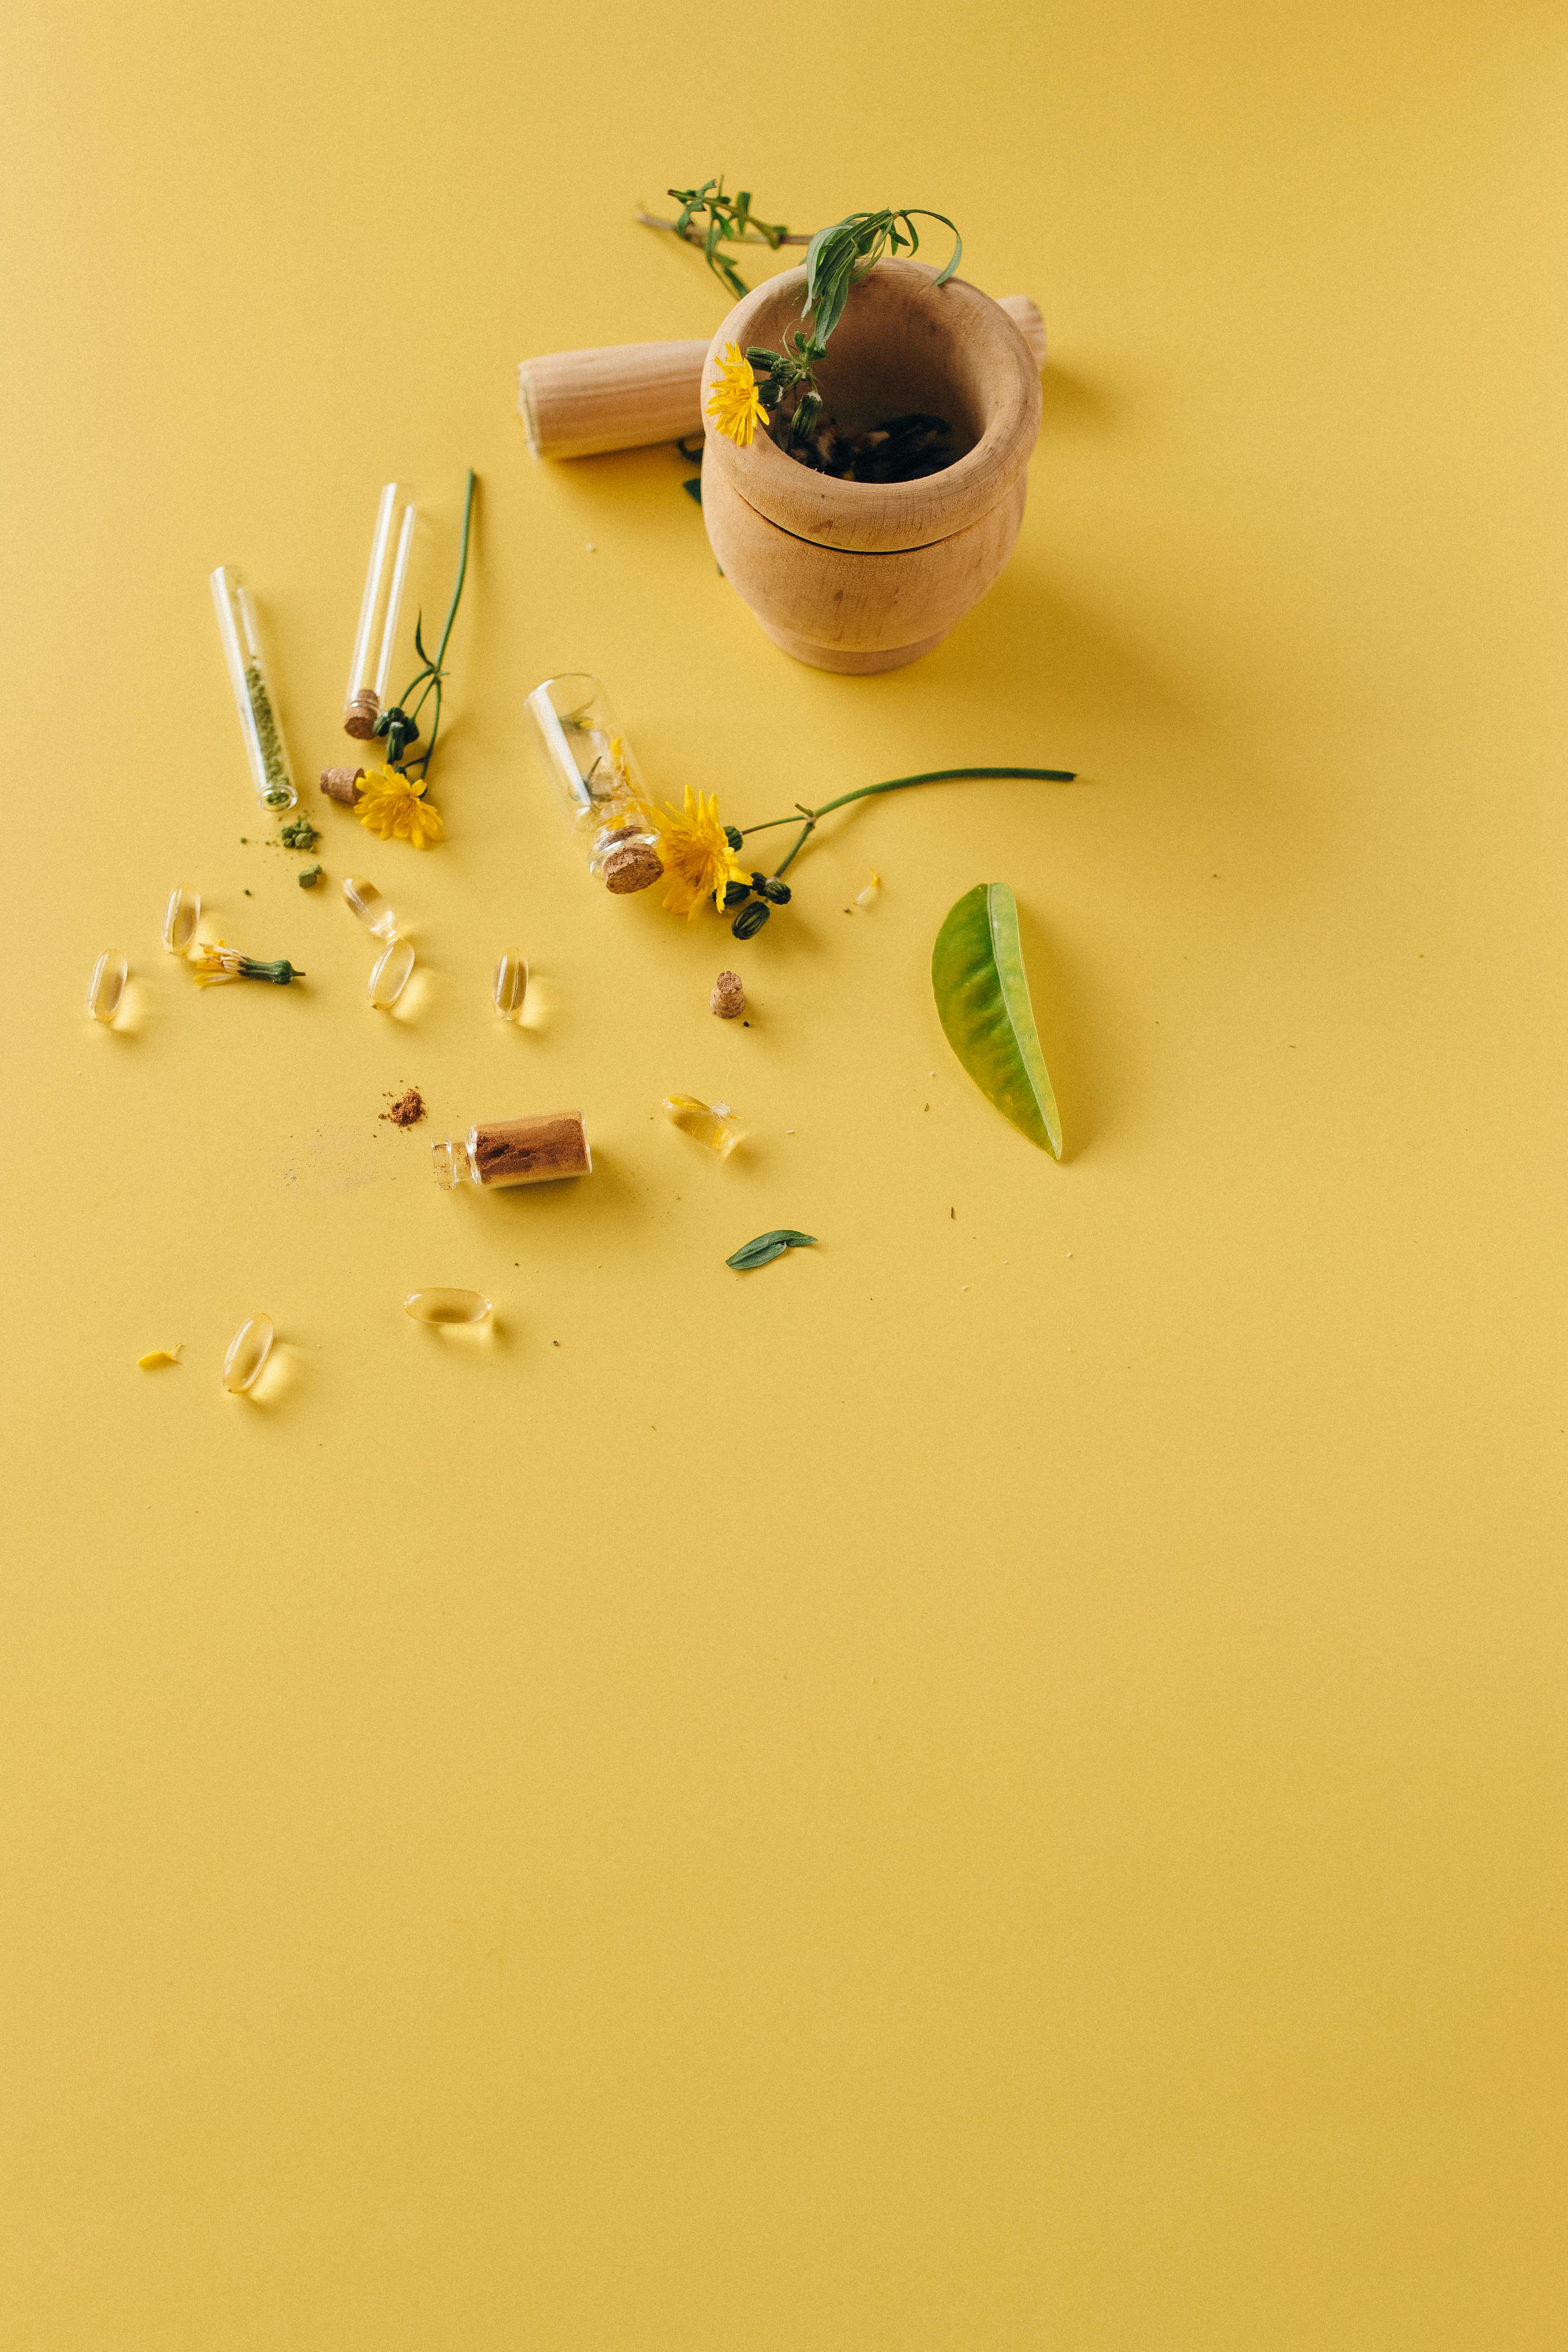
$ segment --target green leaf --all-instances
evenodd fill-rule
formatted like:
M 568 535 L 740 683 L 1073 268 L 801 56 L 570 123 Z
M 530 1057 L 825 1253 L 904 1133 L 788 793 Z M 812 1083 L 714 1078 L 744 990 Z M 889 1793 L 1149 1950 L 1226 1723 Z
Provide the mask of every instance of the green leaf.
M 730 1268 L 739 1271 L 755 1270 L 793 1248 L 815 1245 L 816 1237 L 792 1229 L 775 1229 L 756 1237 L 724 1261 Z
M 1062 1140 L 1059 1114 L 1039 1045 L 1020 947 L 1016 900 L 1007 885 L 978 885 L 952 907 L 940 929 L 932 953 L 932 983 L 939 1016 L 951 1046 L 982 1091 L 1028 1139 L 1060 1160 Z
M 682 487 L 687 495 L 699 506 L 702 504 L 701 476 L 698 475 L 683 480 Z

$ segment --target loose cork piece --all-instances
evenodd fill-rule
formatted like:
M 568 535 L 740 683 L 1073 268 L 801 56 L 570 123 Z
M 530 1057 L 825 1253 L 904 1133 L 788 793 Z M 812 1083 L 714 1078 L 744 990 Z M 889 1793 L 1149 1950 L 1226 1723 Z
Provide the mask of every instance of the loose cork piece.
M 478 1125 L 472 1131 L 472 1156 L 479 1182 L 484 1186 L 503 1187 L 574 1177 L 591 1172 L 592 1161 L 581 1110 Z
M 649 843 L 634 841 L 612 851 L 605 859 L 602 869 L 606 888 L 615 895 L 629 895 L 649 887 L 661 877 L 664 870 L 661 859 Z
M 365 688 L 355 694 L 347 706 L 343 724 L 345 732 L 356 740 L 367 740 L 374 735 L 376 721 L 380 715 L 379 700 L 373 689 Z
M 718 975 L 710 994 L 710 1010 L 718 1018 L 729 1020 L 741 1016 L 745 1010 L 746 1001 L 743 984 L 739 974 L 731 970 L 724 970 Z
M 346 806 L 353 806 L 360 796 L 358 787 L 364 772 L 361 767 L 338 767 L 322 770 L 320 779 L 320 788 L 322 793 Z

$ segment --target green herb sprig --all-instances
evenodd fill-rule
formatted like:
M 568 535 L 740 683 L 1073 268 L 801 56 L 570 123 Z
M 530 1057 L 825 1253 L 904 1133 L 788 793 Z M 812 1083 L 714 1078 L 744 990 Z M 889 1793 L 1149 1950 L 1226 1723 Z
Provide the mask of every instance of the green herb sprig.
M 751 192 L 742 191 L 732 197 L 725 194 L 721 175 L 688 191 L 672 187 L 667 192 L 681 207 L 673 223 L 639 210 L 636 218 L 644 225 L 669 230 L 682 239 L 700 246 L 710 268 L 737 299 L 749 289 L 735 266 L 720 248 L 724 243 L 763 245 L 774 251 L 783 244 L 806 244 L 807 236 L 791 233 L 784 225 L 765 223 L 751 214 Z
M 770 416 L 774 436 L 786 448 L 809 442 L 816 431 L 824 407 L 816 372 L 852 292 L 885 255 L 918 251 L 921 237 L 914 225 L 917 216 L 940 221 L 953 233 L 953 251 L 934 282 L 939 288 L 953 275 L 963 256 L 962 236 L 948 217 L 920 207 L 855 213 L 812 236 L 807 250 L 803 329 L 785 337 L 783 350 L 750 346 L 743 354 L 758 378 L 758 394 Z
M 477 483 L 473 468 L 468 470 L 458 566 L 446 622 L 434 656 L 427 653 L 422 639 L 422 614 L 416 619 L 415 647 L 422 665 L 395 703 L 377 718 L 374 735 L 387 739 L 387 766 L 405 776 L 425 779 L 435 747 L 441 716 L 443 685 L 446 679 L 445 657 L 465 584 Z M 422 751 L 411 753 L 411 747 L 420 740 L 419 715 L 433 694 L 434 698 L 429 734 Z
M 726 196 L 721 177 L 691 190 L 669 189 L 682 209 L 672 223 L 639 210 L 637 219 L 700 245 L 709 266 L 731 292 L 739 297 L 749 289 L 721 248 L 724 244 L 805 245 L 807 278 L 802 328 L 785 338 L 783 350 L 751 346 L 743 354 L 758 378 L 758 392 L 775 437 L 784 448 L 809 443 L 821 419 L 822 400 L 815 372 L 852 291 L 885 256 L 919 250 L 918 217 L 938 222 L 952 232 L 953 251 L 934 282 L 939 287 L 952 276 L 962 260 L 963 242 L 957 227 L 947 216 L 918 206 L 858 212 L 811 234 L 793 233 L 783 225 L 764 223 L 752 215 L 750 192 Z
M 726 1258 L 727 1267 L 742 1272 L 755 1270 L 792 1249 L 816 1245 L 816 1237 L 794 1229 L 774 1229 L 757 1237 Z
M 1077 772 L 1017 767 L 984 766 L 925 772 L 857 789 L 813 809 L 798 803 L 795 813 L 746 828 L 725 826 L 730 849 L 738 855 L 745 840 L 755 834 L 800 822 L 799 834 L 773 875 L 754 871 L 748 883 L 731 883 L 724 898 L 723 911 L 733 914 L 732 935 L 742 940 L 755 937 L 771 919 L 773 908 L 788 904 L 793 891 L 782 879 L 826 814 L 857 801 L 936 782 L 974 779 L 1022 779 L 1072 782 Z

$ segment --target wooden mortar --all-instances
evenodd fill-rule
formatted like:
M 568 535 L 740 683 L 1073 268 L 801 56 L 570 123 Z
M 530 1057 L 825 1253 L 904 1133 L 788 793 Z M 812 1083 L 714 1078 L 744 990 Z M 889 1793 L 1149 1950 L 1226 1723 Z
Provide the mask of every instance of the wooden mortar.
M 524 361 L 519 366 L 519 405 L 531 453 L 537 458 L 571 459 L 695 436 L 703 431 L 702 375 L 709 347 L 706 340 L 614 345 L 552 353 Z M 1001 302 L 1027 341 L 1037 371 L 1046 363 L 1046 331 L 1037 305 L 1027 296 L 1012 296 Z
M 1015 542 L 1025 509 L 1027 466 L 1042 409 L 1038 371 L 1022 332 L 998 303 L 959 278 L 936 287 L 934 270 L 904 258 L 882 261 L 852 293 L 817 372 L 827 415 L 853 432 L 911 411 L 944 416 L 962 454 L 944 470 L 910 483 L 879 485 L 832 479 L 790 459 L 761 428 L 744 447 L 706 426 L 701 509 L 715 557 L 770 637 L 794 657 L 818 667 L 861 674 L 900 667 L 931 649 L 996 580 Z M 805 271 L 795 268 L 744 297 L 716 331 L 704 370 L 704 400 L 726 345 L 776 347 L 800 324 Z

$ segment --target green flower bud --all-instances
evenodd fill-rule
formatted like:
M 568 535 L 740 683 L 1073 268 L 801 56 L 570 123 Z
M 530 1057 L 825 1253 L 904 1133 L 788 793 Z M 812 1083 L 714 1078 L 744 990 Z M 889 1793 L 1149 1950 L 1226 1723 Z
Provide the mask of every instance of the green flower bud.
M 736 918 L 731 927 L 732 935 L 739 940 L 749 940 L 756 936 L 770 919 L 772 909 L 764 900 L 756 899 L 747 906 Z

